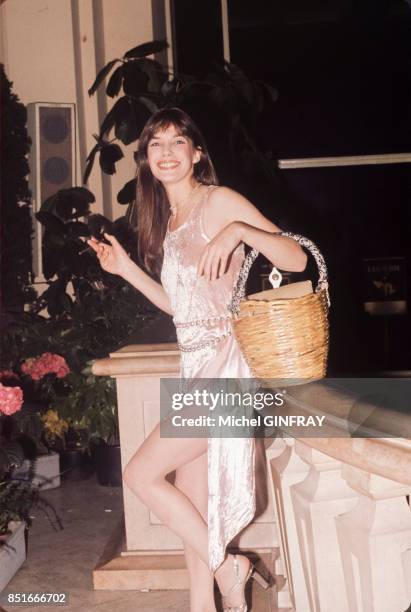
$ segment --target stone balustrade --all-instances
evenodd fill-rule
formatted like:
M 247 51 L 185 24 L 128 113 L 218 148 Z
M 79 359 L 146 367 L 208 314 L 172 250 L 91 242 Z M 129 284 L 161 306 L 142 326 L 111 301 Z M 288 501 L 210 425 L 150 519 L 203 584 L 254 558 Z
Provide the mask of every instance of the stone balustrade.
M 408 497 L 411 491 L 411 415 L 372 404 L 371 400 L 362 401 L 323 382 L 291 388 L 287 393 L 287 412 L 294 414 L 324 414 L 329 417 L 331 437 L 290 438 L 286 429 L 267 451 L 267 459 L 271 468 L 284 571 L 285 581 L 284 604 L 299 612 L 405 612 L 411 604 L 411 514 Z M 370 437 L 361 437 L 361 425 Z
M 405 612 L 411 604 L 411 514 L 408 497 L 411 490 L 411 415 L 372 403 L 372 398 L 358 399 L 326 381 L 287 388 L 287 402 L 282 414 L 325 415 L 328 429 L 316 437 L 291 437 L 289 429 L 283 428 L 275 439 L 264 440 L 266 467 L 260 465 L 260 481 L 266 479 L 269 496 L 255 520 L 242 534 L 235 544 L 240 548 L 255 551 L 264 557 L 267 567 L 284 578 L 277 581 L 273 606 L 298 612 Z M 120 556 L 94 571 L 94 588 L 187 588 L 188 584 L 180 540 L 150 512 L 124 487 L 126 539 L 118 551 Z M 123 467 L 159 420 L 159 378 L 178 377 L 179 352 L 176 344 L 131 345 L 94 364 L 93 373 L 116 377 Z

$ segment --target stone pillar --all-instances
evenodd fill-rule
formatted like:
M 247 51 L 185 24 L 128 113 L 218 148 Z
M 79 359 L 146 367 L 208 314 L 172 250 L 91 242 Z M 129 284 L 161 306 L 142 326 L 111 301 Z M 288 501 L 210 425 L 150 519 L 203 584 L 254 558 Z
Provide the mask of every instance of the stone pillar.
M 277 563 L 276 574 L 284 576 L 285 580 L 283 584 L 278 586 L 278 606 L 283 607 L 294 606 L 297 611 L 309 611 L 307 587 L 305 585 L 303 569 L 291 496 L 291 487 L 305 478 L 309 469 L 307 465 L 294 451 L 294 440 L 290 438 L 277 438 L 267 451 L 267 459 L 271 472 L 272 496 L 275 508 L 276 521 L 280 536 L 280 558 Z
M 291 496 L 297 528 L 299 546 L 305 581 L 308 593 L 309 607 L 296 607 L 297 612 L 324 612 L 329 610 L 335 612 L 351 612 L 347 598 L 343 571 L 335 522 L 338 515 L 351 509 L 356 502 L 356 494 L 341 477 L 341 465 L 339 461 L 316 450 L 298 440 L 295 449 L 300 458 L 308 464 L 310 468 L 306 478 L 302 482 L 291 487 Z
M 94 589 L 187 589 L 189 585 L 183 552 L 183 542 L 147 508 L 128 488 L 124 485 L 125 542 L 119 545 L 114 553 L 101 560 L 94 572 Z M 96 361 L 92 371 L 98 375 L 109 375 L 116 378 L 118 403 L 122 467 L 123 471 L 133 455 L 160 420 L 160 378 L 175 378 L 179 376 L 180 354 L 176 343 L 164 343 L 127 346 L 112 354 L 109 358 Z M 269 497 L 262 494 L 256 518 L 232 543 L 232 549 L 242 549 L 258 554 L 269 572 L 273 571 L 273 550 L 277 545 L 277 532 L 274 515 L 273 502 Z M 259 489 L 266 489 L 267 477 L 261 445 L 258 440 L 257 462 L 257 480 L 260 484 Z
M 349 612 L 380 612 L 395 611 L 402 612 L 407 609 L 411 601 L 411 512 L 405 495 L 410 494 L 410 486 L 402 484 L 345 464 L 341 474 L 350 487 L 359 493 L 358 504 L 349 512 L 336 517 L 337 529 L 344 571 Z

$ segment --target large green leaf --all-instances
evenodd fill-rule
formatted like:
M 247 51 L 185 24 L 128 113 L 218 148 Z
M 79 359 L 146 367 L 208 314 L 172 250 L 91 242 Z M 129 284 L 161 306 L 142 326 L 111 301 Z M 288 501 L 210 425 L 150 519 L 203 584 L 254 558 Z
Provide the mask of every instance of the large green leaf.
M 62 307 L 66 312 L 71 313 L 72 309 L 73 302 L 71 297 L 66 293 L 63 293 L 60 295 L 60 299 Z
M 164 83 L 167 78 L 167 75 L 165 75 L 163 67 L 157 62 L 149 58 L 144 58 L 139 61 L 139 65 L 144 72 L 148 77 L 148 83 L 147 90 L 151 93 L 160 93 L 162 84 Z
M 59 272 L 64 259 L 64 251 L 66 243 L 64 241 L 59 245 L 53 244 L 53 240 L 57 235 L 50 234 L 46 231 L 43 238 L 43 272 L 46 279 L 52 278 L 55 274 Z
M 95 197 L 90 191 L 83 187 L 72 187 L 74 188 L 63 189 L 58 192 L 58 197 L 56 205 L 56 211 L 59 216 L 64 219 L 67 220 L 75 218 L 89 214 L 90 210 L 90 203 L 95 202 Z
M 168 47 L 168 44 L 166 40 L 160 40 L 156 41 L 153 41 L 141 44 L 131 49 L 124 54 L 124 58 L 139 58 L 154 54 L 160 52 Z
M 109 133 L 111 130 L 120 119 L 127 110 L 128 104 L 126 95 L 117 100 L 104 119 L 101 125 L 100 132 L 100 138 Z
M 78 187 L 74 187 L 70 188 L 70 190 L 77 198 L 81 198 L 83 200 L 88 203 L 94 203 L 95 201 L 95 197 L 93 193 L 85 187 L 77 186 Z M 66 190 L 61 190 L 62 192 Z
M 61 280 L 62 279 L 58 279 L 50 283 L 48 289 L 42 294 L 42 298 L 46 301 L 47 305 L 47 309 L 50 315 L 55 315 L 60 314 L 63 310 L 62 300 L 62 296 L 66 291 L 66 283 Z
M 139 101 L 146 106 L 148 110 L 152 113 L 156 113 L 159 108 L 155 101 L 145 96 L 139 96 Z
M 89 229 L 91 233 L 97 240 L 101 240 L 105 241 L 103 234 L 104 231 L 110 234 L 115 234 L 113 222 L 104 216 L 100 214 L 92 214 L 87 220 L 87 224 Z
M 115 163 L 125 156 L 124 155 L 119 145 L 115 144 L 107 144 L 102 147 L 100 152 L 100 156 L 99 160 L 101 169 L 107 174 L 111 175 L 116 172 L 116 168 Z
M 43 244 L 47 249 L 52 250 L 58 250 L 64 248 L 67 238 L 66 234 L 64 235 L 59 234 L 52 232 L 46 230 L 43 240 Z
M 130 61 L 125 64 L 124 69 L 124 78 L 123 87 L 125 94 L 130 95 L 138 96 L 146 92 L 149 80 L 149 76 L 140 68 L 140 61 Z
M 253 83 L 247 78 L 241 74 L 237 74 L 233 81 L 233 86 L 240 95 L 244 100 L 246 104 L 252 106 L 255 100 L 255 92 Z
M 135 229 L 131 227 L 129 222 L 125 215 L 118 218 L 114 221 L 115 231 L 115 235 L 126 251 L 133 259 L 137 256 L 137 243 Z M 125 291 L 128 289 L 123 283 L 122 289 Z
M 58 193 L 55 193 L 44 201 L 43 202 L 40 211 L 48 212 L 52 212 L 54 210 L 56 202 L 58 198 Z
M 71 275 L 78 276 L 87 273 L 87 260 L 84 255 L 79 254 L 84 248 L 84 243 L 78 239 L 73 239 L 66 244 L 63 255 L 64 259 L 60 266 L 60 270 L 67 270 Z
M 138 139 L 141 130 L 151 114 L 147 106 L 137 99 L 128 96 L 124 96 L 118 99 L 103 121 L 101 127 L 100 138 L 109 133 L 114 126 L 115 129 L 115 136 L 126 145 Z
M 103 80 L 108 74 L 114 66 L 114 65 L 121 60 L 117 59 L 116 59 L 111 61 L 99 71 L 93 84 L 89 90 L 88 91 L 89 96 L 92 96 L 95 92 Z
M 117 200 L 119 204 L 127 205 L 134 200 L 136 191 L 137 179 L 138 178 L 134 178 L 126 183 L 121 190 L 117 193 Z
M 123 73 L 124 65 L 122 64 L 121 66 L 117 67 L 111 76 L 107 86 L 106 91 L 107 95 L 111 97 L 115 97 L 119 94 L 121 87 L 123 79 Z
M 95 157 L 98 151 L 100 150 L 101 146 L 100 142 L 97 142 L 97 143 L 93 148 L 87 158 L 85 171 L 83 177 L 83 183 L 86 184 L 91 173 L 94 163 Z
M 65 235 L 66 232 L 65 225 L 62 220 L 57 217 L 57 216 L 50 212 L 40 211 L 35 214 L 36 219 L 43 225 L 44 225 L 46 229 L 57 234 L 61 235 Z
M 66 229 L 69 237 L 72 238 L 85 237 L 83 236 L 90 237 L 90 232 L 87 224 L 82 222 L 76 221 L 66 223 Z
M 115 134 L 118 139 L 122 141 L 125 146 L 137 140 L 143 127 L 150 115 L 150 113 L 146 107 L 139 101 L 129 98 L 122 107 L 117 119 L 115 127 Z
M 179 81 L 176 77 L 166 81 L 162 84 L 161 89 L 161 93 L 164 97 L 168 98 L 174 96 L 176 92 L 176 91 Z

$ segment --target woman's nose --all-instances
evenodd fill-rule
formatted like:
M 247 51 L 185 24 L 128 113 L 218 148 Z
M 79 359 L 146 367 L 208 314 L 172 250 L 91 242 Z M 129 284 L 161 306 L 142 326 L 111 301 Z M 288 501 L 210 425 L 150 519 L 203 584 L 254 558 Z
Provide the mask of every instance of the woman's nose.
M 165 156 L 170 156 L 172 153 L 172 147 L 171 143 L 163 143 L 162 146 L 162 155 Z

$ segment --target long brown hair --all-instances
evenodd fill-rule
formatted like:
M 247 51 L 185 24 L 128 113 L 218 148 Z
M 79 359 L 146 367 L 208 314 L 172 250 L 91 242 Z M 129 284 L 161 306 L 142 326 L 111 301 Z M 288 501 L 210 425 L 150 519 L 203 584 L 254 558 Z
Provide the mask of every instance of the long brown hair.
M 185 112 L 178 108 L 167 108 L 160 110 L 153 114 L 144 127 L 140 135 L 136 157 L 137 169 L 137 183 L 135 207 L 135 213 L 131 220 L 135 224 L 138 238 L 138 254 L 148 271 L 159 276 L 161 271 L 163 256 L 163 242 L 170 213 L 169 201 L 165 190 L 161 182 L 154 177 L 150 169 L 147 157 L 147 150 L 149 142 L 156 133 L 166 130 L 170 125 L 174 126 L 178 133 L 190 139 L 194 147 L 200 151 L 201 155 L 200 159 L 194 166 L 193 176 L 201 183 L 208 185 L 219 183 L 203 137 L 198 128 L 190 117 Z

